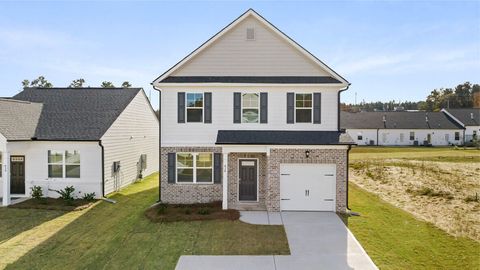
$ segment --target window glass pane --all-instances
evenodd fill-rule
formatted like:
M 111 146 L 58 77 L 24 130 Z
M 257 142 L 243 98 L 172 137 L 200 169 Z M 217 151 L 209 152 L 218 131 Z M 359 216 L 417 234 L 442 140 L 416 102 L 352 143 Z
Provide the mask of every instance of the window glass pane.
M 80 178 L 80 165 L 66 165 L 66 177 L 69 178 Z
M 312 94 L 296 94 L 296 107 L 299 108 L 308 108 L 312 107 Z
M 66 151 L 65 153 L 66 163 L 71 164 L 80 164 L 80 155 L 79 151 L 75 151 L 77 150 L 73 151 Z
M 48 165 L 48 177 L 51 178 L 62 178 L 63 176 L 62 167 L 64 166 L 60 165 Z
M 311 109 L 297 109 L 296 112 L 296 122 L 299 123 L 311 123 Z
M 187 122 L 202 122 L 202 116 L 203 110 L 201 109 L 187 109 Z
M 177 182 L 192 182 L 193 184 L 193 169 L 177 169 Z
M 259 95 L 257 94 L 243 94 L 243 107 L 247 108 L 251 108 L 252 107 L 257 108 L 259 105 Z
M 197 182 L 212 182 L 212 169 L 197 169 Z
M 212 167 L 212 154 L 210 153 L 199 153 L 197 156 L 196 162 L 196 166 L 199 167 Z
M 59 151 L 55 151 L 49 150 L 48 153 L 48 163 L 62 164 L 63 162 L 63 152 Z
M 177 154 L 177 167 L 193 167 L 193 155 L 188 153 L 181 153 Z
M 243 109 L 242 118 L 243 123 L 258 123 L 259 119 L 259 110 L 257 109 Z
M 203 94 L 199 93 L 187 93 L 187 107 L 203 107 Z

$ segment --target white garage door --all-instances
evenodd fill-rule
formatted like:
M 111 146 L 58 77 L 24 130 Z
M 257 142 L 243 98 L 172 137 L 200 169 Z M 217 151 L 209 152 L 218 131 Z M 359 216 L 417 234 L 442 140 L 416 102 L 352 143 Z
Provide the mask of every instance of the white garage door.
M 335 197 L 336 169 L 335 164 L 280 164 L 280 183 L 281 211 L 335 211 Z

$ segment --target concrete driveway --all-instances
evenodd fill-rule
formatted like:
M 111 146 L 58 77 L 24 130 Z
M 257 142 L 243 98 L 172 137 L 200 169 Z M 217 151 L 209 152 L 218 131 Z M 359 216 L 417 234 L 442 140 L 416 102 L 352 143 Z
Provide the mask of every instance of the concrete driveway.
M 241 221 L 256 224 L 284 224 L 290 248 L 291 255 L 251 256 L 181 256 L 176 268 L 178 270 L 202 269 L 217 270 L 223 269 L 234 270 L 238 269 L 279 270 L 295 269 L 300 270 L 307 269 L 378 269 L 352 234 L 336 214 L 328 212 L 293 212 L 269 213 L 261 211 L 254 212 L 242 212 Z

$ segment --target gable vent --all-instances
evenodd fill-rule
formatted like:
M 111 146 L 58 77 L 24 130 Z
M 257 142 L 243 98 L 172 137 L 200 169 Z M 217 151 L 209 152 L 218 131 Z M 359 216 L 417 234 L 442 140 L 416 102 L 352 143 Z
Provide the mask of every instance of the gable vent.
M 246 31 L 246 40 L 255 40 L 255 29 L 253 28 L 247 28 Z

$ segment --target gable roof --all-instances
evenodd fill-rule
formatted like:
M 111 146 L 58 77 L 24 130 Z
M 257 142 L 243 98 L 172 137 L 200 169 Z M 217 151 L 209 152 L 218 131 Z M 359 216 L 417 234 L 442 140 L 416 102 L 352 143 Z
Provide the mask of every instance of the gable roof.
M 441 112 L 364 112 L 352 113 L 341 111 L 341 128 L 344 129 L 463 129 L 460 125 Z M 383 121 L 384 116 L 386 121 Z M 428 117 L 428 122 L 426 121 Z
M 0 99 L 0 133 L 8 140 L 28 140 L 33 137 L 39 120 L 42 108 L 42 104 L 23 101 L 10 99 Z
M 157 78 L 152 83 L 152 85 L 163 83 L 169 83 L 174 82 L 178 83 L 189 82 L 190 78 L 183 80 L 171 75 L 200 53 L 217 41 L 221 37 L 231 30 L 240 23 L 248 18 L 252 17 L 259 21 L 264 26 L 270 30 L 280 38 L 288 43 L 301 54 L 311 60 L 314 64 L 327 72 L 330 76 L 318 76 L 321 77 L 326 77 L 334 80 L 341 84 L 349 85 L 349 82 L 308 51 L 272 24 L 255 11 L 253 9 L 249 9 L 244 13 L 217 33 L 180 61 Z M 211 81 L 205 80 L 200 82 L 209 82 Z M 255 81 L 247 83 L 256 83 Z M 247 77 L 252 78 L 252 75 Z M 245 83 L 244 81 L 239 83 Z
M 442 109 L 442 111 L 448 114 L 457 120 L 460 121 L 461 124 L 465 126 L 480 126 L 480 109 L 478 108 L 464 108 L 462 109 Z
M 140 88 L 26 88 L 21 92 L 13 97 L 13 99 L 42 103 L 43 107 L 34 136 L 38 140 L 72 140 L 89 141 L 100 140 L 104 134 L 138 93 L 143 90 Z

